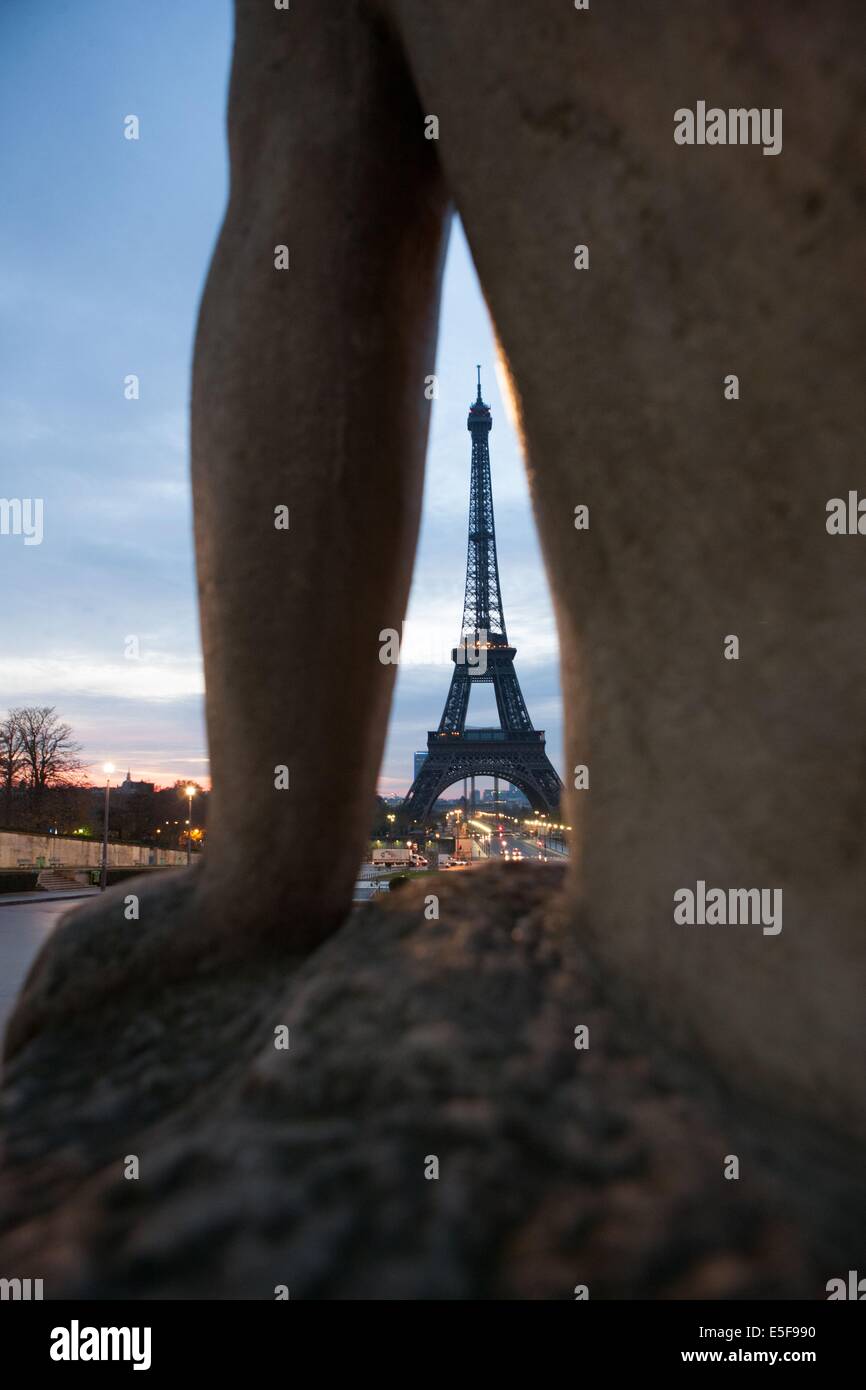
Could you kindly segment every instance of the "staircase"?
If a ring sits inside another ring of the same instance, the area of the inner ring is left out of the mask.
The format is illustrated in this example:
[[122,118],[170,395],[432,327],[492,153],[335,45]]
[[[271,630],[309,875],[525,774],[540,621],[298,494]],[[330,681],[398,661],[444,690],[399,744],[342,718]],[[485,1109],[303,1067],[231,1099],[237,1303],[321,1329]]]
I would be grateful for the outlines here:
[[66,891],[90,886],[88,875],[73,869],[52,868],[41,871],[37,879],[37,888],[48,891]]

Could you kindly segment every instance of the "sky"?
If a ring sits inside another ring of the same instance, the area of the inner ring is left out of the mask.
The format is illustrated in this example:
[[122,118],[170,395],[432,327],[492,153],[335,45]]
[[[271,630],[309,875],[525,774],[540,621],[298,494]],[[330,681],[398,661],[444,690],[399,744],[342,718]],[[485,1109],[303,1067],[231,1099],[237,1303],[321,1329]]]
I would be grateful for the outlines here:
[[[105,760],[163,786],[183,778],[208,781],[203,679],[195,591],[188,453],[188,398],[195,318],[228,189],[224,112],[231,45],[231,5],[225,0],[155,0],[133,5],[108,0],[3,0],[0,4],[0,176],[4,205],[0,241],[0,498],[43,499],[42,544],[25,545],[23,535],[0,534],[0,717],[14,704],[49,704],[73,727],[92,779]],[[517,438],[500,395],[492,329],[459,222],[454,225],[446,270],[421,534],[379,791],[389,796],[409,789],[413,755],[439,721],[451,673],[450,650],[459,636],[466,562],[470,445],[465,416],[475,393],[475,362],[482,363],[483,394],[494,414],[490,444],[501,583],[509,638],[517,648],[517,671],[535,727],[546,729],[550,757],[562,773],[561,701],[555,626]],[[491,687],[482,687],[469,707],[470,724],[496,722]],[[124,119],[133,113],[140,121],[139,141],[124,139]],[[124,380],[139,376],[139,400],[125,400]]]

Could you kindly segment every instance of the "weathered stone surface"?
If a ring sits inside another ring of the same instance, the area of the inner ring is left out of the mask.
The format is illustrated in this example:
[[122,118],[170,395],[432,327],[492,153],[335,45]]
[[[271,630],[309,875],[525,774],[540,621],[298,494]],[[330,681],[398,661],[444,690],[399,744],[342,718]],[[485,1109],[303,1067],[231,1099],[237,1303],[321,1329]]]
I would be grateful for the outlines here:
[[[292,1298],[572,1298],[575,1284],[588,1283],[591,1297],[821,1296],[825,1280],[856,1258],[864,1229],[862,1206],[851,1205],[845,1150],[813,1153],[786,1116],[749,1109],[707,1081],[707,1070],[660,1047],[640,1016],[611,994],[585,942],[557,916],[558,870],[506,865],[411,884],[391,901],[362,909],[306,961],[272,958],[253,967],[216,966],[138,998],[129,986],[95,1010],[61,1011],[11,1057],[5,1086],[2,1268],[45,1278],[49,1297],[272,1297],[276,1284],[288,1284]],[[93,911],[66,921],[82,958],[91,950],[109,977],[140,924],[103,934]],[[59,937],[30,988],[35,994],[70,947]],[[741,1178],[731,1183],[721,1174],[727,1153],[740,1154]],[[441,919],[424,919],[424,896],[436,889]],[[278,1023],[291,1029],[288,1052],[272,1045]],[[124,1158],[139,1156],[140,1180],[123,1178]],[[589,1025],[589,1050],[573,1048],[576,1025]],[[439,1180],[423,1176],[429,1155],[439,1158]]]

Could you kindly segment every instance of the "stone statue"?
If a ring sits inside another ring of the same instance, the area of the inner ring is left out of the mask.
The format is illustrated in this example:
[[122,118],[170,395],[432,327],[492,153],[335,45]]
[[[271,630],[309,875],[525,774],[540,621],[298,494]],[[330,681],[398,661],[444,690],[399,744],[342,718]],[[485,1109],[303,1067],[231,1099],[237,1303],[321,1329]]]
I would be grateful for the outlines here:
[[[831,500],[866,493],[864,249],[866,228],[860,89],[866,11],[852,0],[805,8],[724,0],[703,9],[491,0],[296,0],[289,9],[239,0],[229,108],[231,195],[201,305],[192,393],[192,465],[214,807],[203,869],[142,883],[140,922],[123,922],[121,889],[70,916],[37,960],[7,1033],[8,1178],[32,1220],[25,1248],[36,1258],[85,1203],[55,1278],[79,1293],[294,1288],[327,1296],[561,1296],[603,1268],[625,1223],[618,1275],[597,1274],[611,1297],[657,1294],[642,1257],[679,1240],[690,1201],[708,1212],[706,1228],[666,1293],[820,1295],[864,1223],[849,1204],[848,1172],[866,1135],[862,1084],[866,770],[866,538],[827,529]],[[576,845],[568,874],[467,875],[443,888],[440,923],[425,922],[420,889],[346,922],[383,748],[394,669],[378,661],[378,634],[404,617],[418,525],[443,261],[452,208],[460,214],[492,316],[522,438],[561,641],[567,771],[585,764],[590,786],[568,792]],[[780,892],[779,931],[744,922],[675,919],[679,892]],[[397,1191],[408,1221],[439,1199],[454,1247],[419,1233],[414,1259],[402,1262],[376,1202]],[[267,1226],[268,1203],[283,1237],[284,1281],[264,1246],[241,1272],[220,1260],[217,1211],[232,1208],[239,1240]],[[146,1192],[117,1195],[122,1152],[138,1145],[159,1173]],[[209,1214],[216,1254],[207,1269],[183,1265],[184,1232]],[[33,1156],[63,1177],[50,1210],[21,1194]],[[145,1201],[156,1226],[156,1277],[131,1233],[135,1203]],[[730,1233],[725,1204],[734,1188],[745,1228],[774,1232],[762,1254]],[[764,144],[750,139],[750,110],[780,114]],[[725,1158],[751,1148],[762,1157],[725,1183]],[[342,1256],[367,1221],[371,1232],[360,1266]],[[91,1233],[112,1258],[82,1274]],[[589,1025],[591,1065],[571,1045],[575,1026]],[[75,1099],[76,1152],[57,1142]],[[703,143],[681,137],[699,100]],[[291,1024],[287,1053],[271,1045],[275,1025]],[[192,1171],[210,1153],[207,1181],[194,1190]],[[494,1186],[518,1187],[517,1216]],[[178,1226],[159,1226],[177,1191]],[[439,1155],[439,1180],[424,1179],[427,1155]],[[333,1165],[333,1200],[315,1185]],[[789,1157],[766,1160],[771,1137]]]

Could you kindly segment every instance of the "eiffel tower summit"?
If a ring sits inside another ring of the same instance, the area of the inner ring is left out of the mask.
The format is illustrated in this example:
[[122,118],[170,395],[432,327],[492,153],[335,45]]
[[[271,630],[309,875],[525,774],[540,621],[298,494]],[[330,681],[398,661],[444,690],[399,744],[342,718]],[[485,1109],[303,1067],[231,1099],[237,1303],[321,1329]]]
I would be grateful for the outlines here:
[[[508,642],[501,596],[495,532],[488,437],[493,424],[490,409],[482,398],[479,365],[477,396],[469,410],[467,425],[472,441],[467,566],[464,606],[460,643],[452,652],[454,671],[438,730],[428,732],[428,754],[404,802],[401,819],[420,827],[428,820],[438,797],[451,785],[463,779],[484,776],[505,780],[523,792],[535,812],[554,813],[558,806],[562,783],[545,750],[545,731],[534,730],[514,667],[516,649]],[[493,684],[500,727],[480,728],[466,727],[466,716],[473,684]]]

